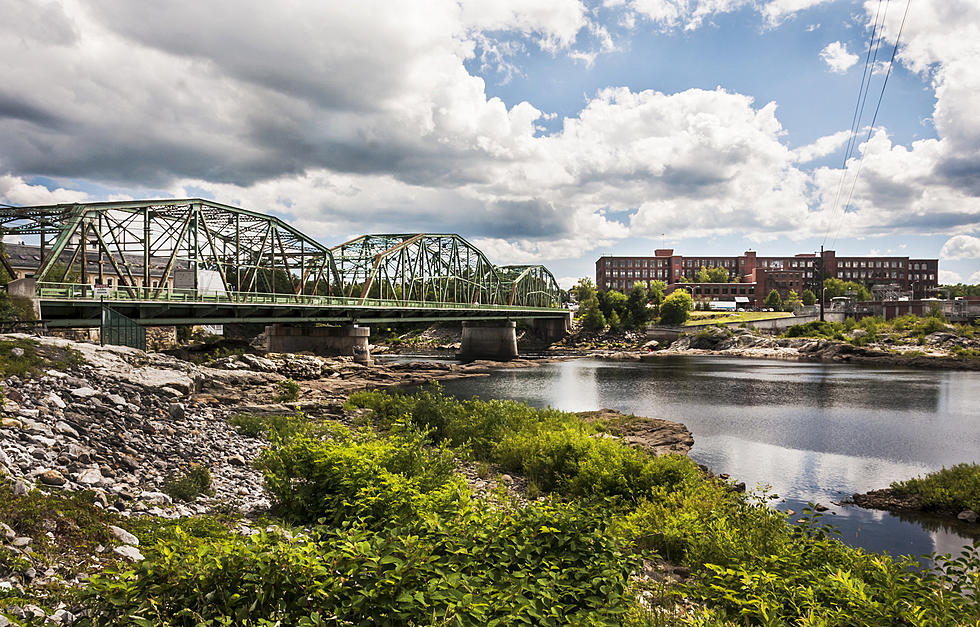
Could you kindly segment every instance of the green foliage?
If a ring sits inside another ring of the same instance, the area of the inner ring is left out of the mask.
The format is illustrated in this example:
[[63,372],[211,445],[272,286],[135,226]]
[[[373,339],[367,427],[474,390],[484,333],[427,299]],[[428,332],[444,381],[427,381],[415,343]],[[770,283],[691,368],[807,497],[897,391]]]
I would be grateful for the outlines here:
[[606,320],[601,310],[599,301],[595,287],[591,280],[583,277],[573,289],[579,304],[579,308],[578,315],[585,329],[591,331],[600,331],[606,326]]
[[609,320],[614,312],[621,318],[625,312],[628,300],[626,295],[616,290],[607,290],[598,292],[598,297],[602,314]]
[[339,427],[324,439],[300,435],[264,451],[257,464],[264,471],[266,488],[278,513],[293,522],[312,523],[318,520],[337,525],[346,520],[359,519],[377,529],[394,521],[412,521],[426,513],[439,510],[460,499],[463,483],[453,477],[452,455],[444,450],[425,447],[425,435],[412,429],[398,428],[382,439],[368,432],[355,433]]
[[415,521],[410,525],[391,525],[379,532],[353,520],[337,528],[318,527],[310,535],[284,531],[203,543],[179,542],[173,549],[164,546],[131,570],[100,575],[82,594],[82,602],[92,613],[79,624],[105,626],[122,623],[171,626],[212,625],[498,625],[616,625],[626,611],[628,574],[636,564],[625,555],[618,540],[608,533],[602,516],[587,508],[564,504],[535,504],[512,511],[462,506],[450,516]]
[[34,310],[31,300],[22,296],[12,296],[7,291],[0,290],[0,321],[32,321],[37,319]]
[[192,501],[202,494],[208,495],[213,494],[211,474],[207,467],[197,464],[192,464],[184,473],[178,476],[174,475],[168,476],[160,490],[177,501]]
[[710,267],[702,266],[694,278],[695,282],[702,283],[725,283],[729,282],[729,273],[727,269],[723,267]]
[[892,490],[899,494],[917,496],[922,507],[927,510],[940,510],[955,513],[968,509],[980,512],[980,465],[973,463],[961,463],[926,475],[891,484]]
[[618,331],[623,326],[618,313],[616,311],[612,311],[609,316],[608,319],[610,330],[614,331]]
[[306,417],[303,413],[289,414],[275,414],[241,413],[231,417],[227,420],[239,433],[248,437],[258,437],[263,435],[271,441],[276,442],[290,438],[307,427]]
[[660,307],[661,322],[665,324],[681,324],[687,320],[690,312],[693,307],[693,299],[689,293],[682,289],[677,289],[668,296],[664,300]]
[[300,387],[298,383],[290,378],[276,382],[277,392],[273,397],[273,400],[277,402],[291,402],[297,400],[299,396]]
[[63,370],[84,362],[79,351],[69,348],[61,348],[50,345],[42,345],[29,339],[2,339],[0,343],[0,376],[5,377],[11,376],[26,377],[39,375],[48,369]]
[[859,301],[868,301],[873,300],[873,296],[869,290],[863,285],[852,281],[845,281],[835,278],[826,278],[823,282],[825,302],[829,302],[832,298],[839,297],[850,296],[852,291],[854,297]]
[[801,301],[804,306],[812,306],[816,304],[816,297],[813,291],[809,289],[805,289],[801,295]]
[[767,295],[763,302],[763,307],[778,311],[782,309],[782,300],[778,292],[773,288]]
[[942,285],[941,288],[948,290],[950,298],[980,297],[980,284],[964,284],[960,283],[955,285]]
[[648,292],[649,302],[658,308],[664,299],[664,293],[667,287],[667,283],[661,280],[654,280],[649,282],[649,294]]
[[840,323],[821,321],[814,321],[806,323],[791,326],[783,333],[787,337],[809,337],[841,340],[845,339],[843,325]]
[[631,329],[642,329],[649,321],[651,317],[649,309],[647,305],[648,297],[648,291],[639,285],[634,285],[628,296],[626,308]]

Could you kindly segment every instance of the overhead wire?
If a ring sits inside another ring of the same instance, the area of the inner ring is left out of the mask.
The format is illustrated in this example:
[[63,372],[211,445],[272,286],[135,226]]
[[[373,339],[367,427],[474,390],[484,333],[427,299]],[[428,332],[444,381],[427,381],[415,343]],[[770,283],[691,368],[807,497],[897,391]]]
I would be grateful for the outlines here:
[[[886,10],[882,13],[882,0],[879,0],[874,18],[872,32],[868,42],[868,46],[858,95],[856,100],[848,137],[843,156],[841,170],[841,174],[831,211],[831,216],[836,216],[842,191],[845,185],[848,161],[852,155],[856,142],[856,138],[864,108],[870,89],[871,79],[882,37],[879,31],[883,31],[884,17],[887,13],[888,0],[884,4]],[[832,227],[833,221],[828,221],[822,244],[826,244],[826,241]]]
[[[866,135],[865,144],[869,141],[873,132],[875,123],[882,103],[884,92],[893,69],[894,62],[904,29],[909,11],[911,0],[907,0],[906,6],[894,46],[883,81],[876,105],[874,113]],[[864,158],[866,153],[862,152],[859,158],[857,169],[850,188],[847,200],[844,205],[841,218],[838,222],[838,227],[831,245],[835,244],[839,235],[848,206],[850,205],[863,164]]]

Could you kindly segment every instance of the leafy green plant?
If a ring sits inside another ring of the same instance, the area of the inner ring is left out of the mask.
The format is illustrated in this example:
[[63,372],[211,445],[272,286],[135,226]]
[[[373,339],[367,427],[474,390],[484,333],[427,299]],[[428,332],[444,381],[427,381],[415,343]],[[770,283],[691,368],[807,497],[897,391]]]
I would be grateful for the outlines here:
[[916,496],[924,510],[943,510],[955,513],[968,509],[980,512],[980,465],[973,463],[962,463],[926,475],[891,484],[891,489],[898,494]]
[[202,494],[206,495],[213,494],[211,473],[204,465],[192,464],[184,473],[178,476],[172,475],[165,480],[161,490],[175,500],[184,501],[192,501]]
[[277,402],[291,402],[298,399],[300,388],[299,384],[295,381],[289,378],[276,383],[278,391],[273,397],[273,400]]

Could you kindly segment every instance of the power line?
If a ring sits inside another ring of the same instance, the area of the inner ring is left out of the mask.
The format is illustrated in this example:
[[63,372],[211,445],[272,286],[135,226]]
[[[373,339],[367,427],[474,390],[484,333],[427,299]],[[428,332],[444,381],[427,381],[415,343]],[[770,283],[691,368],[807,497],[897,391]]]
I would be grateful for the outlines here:
[[[876,105],[874,114],[870,125],[868,131],[865,142],[869,141],[878,115],[887,83],[893,68],[894,62],[904,29],[911,1],[907,0],[907,3],[886,72]],[[835,244],[843,223],[843,218],[851,201],[863,164],[865,153],[862,152],[858,163],[858,167],[849,192],[847,201],[844,205],[841,219],[838,223],[838,227],[833,242]]]
[[[856,142],[855,140],[869,91],[875,62],[882,38],[879,31],[883,31],[885,15],[887,14],[888,1],[886,0],[884,14],[882,10],[882,1],[879,0],[874,19],[872,32],[869,41],[859,91],[852,116],[848,139],[843,155],[841,175],[837,188],[831,212],[832,216],[836,216],[841,194],[844,188],[846,177],[848,160],[852,155]],[[822,243],[825,244],[833,222],[828,222]]]

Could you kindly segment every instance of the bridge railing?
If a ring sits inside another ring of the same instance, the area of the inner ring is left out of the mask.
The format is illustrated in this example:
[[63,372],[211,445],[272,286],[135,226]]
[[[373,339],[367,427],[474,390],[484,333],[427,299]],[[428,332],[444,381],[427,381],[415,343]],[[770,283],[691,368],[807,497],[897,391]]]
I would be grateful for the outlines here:
[[87,301],[113,303],[152,303],[156,302],[198,304],[229,304],[338,307],[360,307],[376,309],[446,309],[523,311],[534,310],[556,310],[554,308],[431,301],[409,301],[393,299],[376,299],[297,294],[220,291],[201,291],[187,288],[153,287],[148,288],[123,286],[110,289],[107,296],[96,296],[93,286],[83,284],[42,282],[37,284],[36,291],[40,300]]

